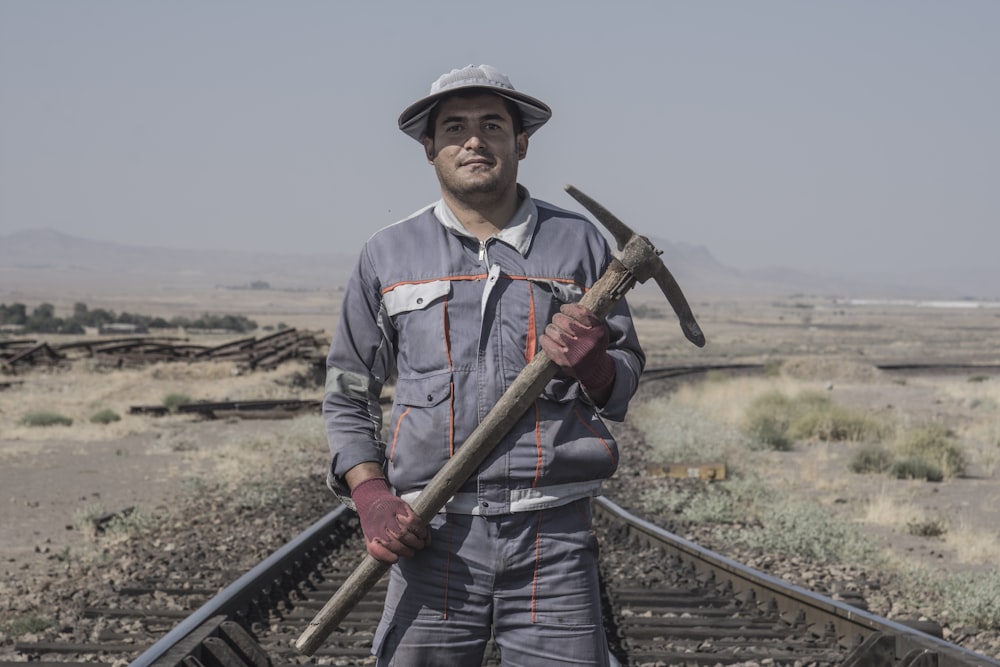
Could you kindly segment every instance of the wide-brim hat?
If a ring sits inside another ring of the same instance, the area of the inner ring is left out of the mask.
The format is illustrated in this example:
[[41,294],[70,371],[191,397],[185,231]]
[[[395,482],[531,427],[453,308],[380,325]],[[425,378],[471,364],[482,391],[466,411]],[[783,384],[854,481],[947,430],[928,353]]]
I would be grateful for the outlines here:
[[428,116],[441,99],[460,90],[481,89],[498,95],[514,102],[520,108],[523,131],[530,135],[548,121],[552,114],[551,110],[546,104],[535,98],[515,90],[508,77],[489,65],[469,66],[442,75],[431,85],[430,94],[408,106],[399,117],[399,128],[405,133],[419,142],[427,130]]

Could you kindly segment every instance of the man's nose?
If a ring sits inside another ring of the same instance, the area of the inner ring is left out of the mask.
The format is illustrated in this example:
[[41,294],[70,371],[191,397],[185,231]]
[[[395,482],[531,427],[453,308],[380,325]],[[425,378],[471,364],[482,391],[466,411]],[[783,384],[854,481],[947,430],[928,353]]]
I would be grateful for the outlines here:
[[477,131],[472,131],[467,138],[463,146],[469,150],[478,150],[485,144]]

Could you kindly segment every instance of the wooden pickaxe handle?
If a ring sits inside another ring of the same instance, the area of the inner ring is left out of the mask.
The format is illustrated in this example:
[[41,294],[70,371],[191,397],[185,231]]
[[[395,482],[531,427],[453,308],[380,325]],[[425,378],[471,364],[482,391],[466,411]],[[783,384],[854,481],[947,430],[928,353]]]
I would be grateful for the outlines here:
[[[458,491],[541,394],[545,386],[556,374],[558,366],[540,349],[473,432],[412,503],[413,510],[426,521],[430,521]],[[306,655],[312,655],[335,628],[372,588],[391,566],[366,554],[361,563],[322,608],[295,642],[295,649]],[[636,282],[633,272],[615,258],[601,277],[583,297],[579,303],[603,320],[615,305]]]

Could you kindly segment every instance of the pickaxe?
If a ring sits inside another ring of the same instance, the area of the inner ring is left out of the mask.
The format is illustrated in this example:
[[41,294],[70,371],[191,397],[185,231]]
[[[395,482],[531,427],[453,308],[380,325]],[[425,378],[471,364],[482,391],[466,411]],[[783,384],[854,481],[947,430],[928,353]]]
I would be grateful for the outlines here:
[[[539,396],[559,369],[540,349],[475,430],[412,503],[413,510],[428,522],[462,486]],[[571,185],[565,189],[601,222],[611,233],[617,242],[619,253],[600,278],[579,302],[603,320],[614,306],[635,284],[654,278],[677,314],[685,337],[700,348],[705,345],[705,339],[679,286],[659,256],[660,252],[644,237],[637,235],[601,205]],[[317,614],[295,643],[296,650],[311,656],[340,622],[388,570],[390,566],[366,554],[362,562]]]

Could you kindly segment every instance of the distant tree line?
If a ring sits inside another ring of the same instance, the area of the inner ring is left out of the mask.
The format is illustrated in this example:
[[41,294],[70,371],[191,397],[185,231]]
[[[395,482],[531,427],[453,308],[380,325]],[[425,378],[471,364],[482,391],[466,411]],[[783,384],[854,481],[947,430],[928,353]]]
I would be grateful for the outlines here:
[[177,328],[247,332],[257,329],[257,323],[241,315],[218,315],[204,314],[198,318],[174,317],[169,320],[159,317],[123,312],[116,315],[113,311],[99,308],[91,310],[85,303],[77,302],[74,306],[72,315],[66,318],[56,317],[54,305],[47,303],[42,303],[30,312],[24,303],[0,304],[0,326],[13,325],[28,333],[83,334],[86,327],[100,328],[112,324],[126,324],[147,329],[158,328]]

